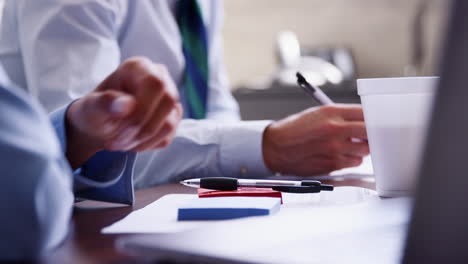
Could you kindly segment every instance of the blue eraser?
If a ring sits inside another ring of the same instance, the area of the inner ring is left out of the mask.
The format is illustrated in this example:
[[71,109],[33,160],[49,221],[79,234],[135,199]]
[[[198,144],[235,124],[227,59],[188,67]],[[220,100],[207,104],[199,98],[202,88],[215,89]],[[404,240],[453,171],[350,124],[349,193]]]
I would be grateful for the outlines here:
[[211,198],[197,198],[180,207],[178,210],[178,221],[191,220],[221,220],[230,219],[253,216],[261,216],[274,214],[279,210],[281,202],[281,198],[259,197],[215,197]]

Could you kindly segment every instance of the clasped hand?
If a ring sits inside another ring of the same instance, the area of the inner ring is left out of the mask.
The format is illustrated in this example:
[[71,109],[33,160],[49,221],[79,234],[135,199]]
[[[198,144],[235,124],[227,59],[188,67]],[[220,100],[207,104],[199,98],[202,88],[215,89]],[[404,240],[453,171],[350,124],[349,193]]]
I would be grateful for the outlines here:
[[67,156],[73,167],[78,167],[93,155],[100,150],[121,151],[133,151],[137,152],[155,149],[164,147],[171,143],[178,124],[182,116],[182,111],[176,87],[169,74],[164,66],[155,64],[145,58],[136,57],[126,61],[113,73],[108,77],[93,91],[71,104],[67,112]]

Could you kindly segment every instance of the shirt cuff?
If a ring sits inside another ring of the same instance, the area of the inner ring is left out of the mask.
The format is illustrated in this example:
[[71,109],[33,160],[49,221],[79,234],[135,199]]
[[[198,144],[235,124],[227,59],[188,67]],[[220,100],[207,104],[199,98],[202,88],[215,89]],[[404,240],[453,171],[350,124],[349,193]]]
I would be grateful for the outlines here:
[[75,193],[77,198],[87,199],[132,205],[134,201],[134,189],[133,182],[134,166],[136,158],[136,153],[128,152],[117,152],[101,151],[90,159],[81,169],[80,173],[75,172]]
[[262,145],[263,133],[266,128],[273,121],[245,121],[237,123],[241,125],[227,125],[219,127],[221,136],[220,153],[220,163],[223,174],[238,178],[264,177],[273,175],[272,173],[266,166],[263,159]]
[[66,129],[65,122],[66,114],[69,108],[73,102],[56,110],[49,114],[49,118],[51,121],[55,131],[60,143],[62,153],[66,153],[66,145],[67,141],[66,136]]
[[[133,168],[136,157],[135,153],[102,151],[97,153],[92,157],[80,168],[74,171],[74,191],[77,198],[81,198],[88,199],[111,202],[128,204],[132,204],[134,200],[133,187]],[[62,153],[66,153],[67,142],[66,133],[66,112],[73,102],[52,112],[49,116],[54,128],[60,143]]]

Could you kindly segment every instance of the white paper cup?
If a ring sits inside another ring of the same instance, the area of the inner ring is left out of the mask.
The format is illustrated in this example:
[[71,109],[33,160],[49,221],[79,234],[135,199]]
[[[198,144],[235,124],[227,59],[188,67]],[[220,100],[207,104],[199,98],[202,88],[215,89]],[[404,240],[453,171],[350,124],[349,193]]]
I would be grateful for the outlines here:
[[423,145],[432,107],[432,103],[439,77],[409,77],[407,78],[393,78],[361,79],[357,80],[358,92],[361,98],[375,176],[377,193],[381,196],[385,197],[406,196],[412,193],[417,176]]

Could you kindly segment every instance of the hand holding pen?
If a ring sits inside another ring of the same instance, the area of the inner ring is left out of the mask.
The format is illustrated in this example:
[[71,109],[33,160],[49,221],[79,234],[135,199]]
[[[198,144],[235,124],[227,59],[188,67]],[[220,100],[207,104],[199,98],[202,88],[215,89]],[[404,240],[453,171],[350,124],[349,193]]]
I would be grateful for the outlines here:
[[[318,88],[312,86],[300,73],[297,74],[299,86],[323,106],[308,109],[279,121],[274,122],[264,131],[262,148],[265,165],[273,172],[306,176],[325,174],[338,169],[361,165],[363,157],[369,154],[369,148],[367,142],[367,137],[362,109],[360,105],[349,105],[335,104]],[[352,139],[360,139],[354,143]]]
[[320,105],[331,105],[335,103],[319,88],[314,86],[313,86],[309,83],[307,81],[300,72],[297,72],[296,75],[298,84],[305,92],[307,94],[314,98]]

